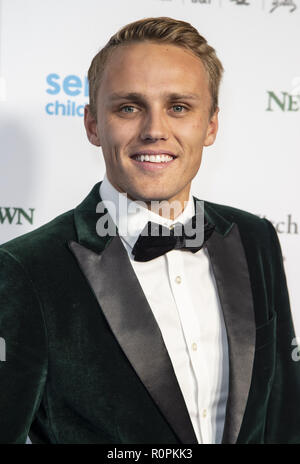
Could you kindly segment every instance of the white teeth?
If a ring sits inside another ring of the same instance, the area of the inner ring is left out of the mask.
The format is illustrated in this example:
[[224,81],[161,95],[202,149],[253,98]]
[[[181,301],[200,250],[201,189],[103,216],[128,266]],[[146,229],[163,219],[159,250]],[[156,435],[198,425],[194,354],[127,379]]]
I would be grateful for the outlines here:
[[156,163],[167,162],[172,160],[174,158],[171,156],[166,154],[158,155],[152,155],[145,154],[147,155],[140,154],[142,155],[136,155],[135,159],[142,162],[145,161]]

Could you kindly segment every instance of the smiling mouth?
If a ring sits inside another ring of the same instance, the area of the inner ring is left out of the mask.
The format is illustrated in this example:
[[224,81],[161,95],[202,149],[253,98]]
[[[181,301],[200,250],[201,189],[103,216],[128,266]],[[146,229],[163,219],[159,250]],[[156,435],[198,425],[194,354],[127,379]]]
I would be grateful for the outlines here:
[[165,154],[134,154],[131,158],[136,161],[140,162],[155,163],[167,163],[174,160],[176,157],[175,155]]

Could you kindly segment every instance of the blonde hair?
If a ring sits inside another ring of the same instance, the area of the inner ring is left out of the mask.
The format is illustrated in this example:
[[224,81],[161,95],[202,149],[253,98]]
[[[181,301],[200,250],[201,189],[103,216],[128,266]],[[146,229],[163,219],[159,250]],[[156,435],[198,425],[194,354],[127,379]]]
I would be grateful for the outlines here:
[[208,74],[209,82],[209,88],[212,100],[210,116],[213,115],[218,106],[218,96],[220,83],[223,72],[223,67],[214,50],[207,42],[205,38],[198,33],[197,29],[187,22],[166,17],[154,17],[139,20],[126,25],[110,38],[108,42],[95,56],[92,61],[88,73],[89,89],[90,111],[96,120],[96,116],[97,94],[107,60],[110,55],[115,48],[121,45],[137,42],[147,41],[172,44],[188,49],[200,58]]

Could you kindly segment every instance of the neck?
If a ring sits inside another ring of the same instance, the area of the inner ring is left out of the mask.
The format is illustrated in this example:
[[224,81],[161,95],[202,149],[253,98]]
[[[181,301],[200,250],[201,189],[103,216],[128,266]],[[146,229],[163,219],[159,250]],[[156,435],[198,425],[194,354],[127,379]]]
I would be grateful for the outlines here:
[[177,217],[181,215],[187,206],[190,194],[190,189],[191,185],[186,186],[180,193],[173,197],[166,199],[161,199],[151,200],[132,197],[128,192],[124,192],[119,186],[115,185],[111,182],[107,175],[107,179],[112,188],[113,188],[118,192],[126,195],[128,199],[136,202],[150,211],[168,220],[174,221]]
[[154,200],[145,202],[147,206],[148,210],[166,219],[173,220],[177,218],[181,214],[185,208],[187,201],[187,199],[183,201],[177,200]]

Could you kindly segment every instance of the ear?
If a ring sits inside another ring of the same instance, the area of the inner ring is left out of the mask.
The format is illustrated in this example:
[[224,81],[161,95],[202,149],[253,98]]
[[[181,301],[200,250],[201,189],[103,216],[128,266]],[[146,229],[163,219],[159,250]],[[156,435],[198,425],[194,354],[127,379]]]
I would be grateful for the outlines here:
[[87,135],[88,138],[91,143],[96,146],[101,146],[101,143],[98,134],[97,122],[95,118],[92,114],[90,110],[90,105],[86,105],[84,109],[84,123]]
[[213,115],[210,119],[207,129],[206,136],[204,142],[204,146],[209,146],[213,144],[215,140],[217,134],[218,128],[218,119],[219,107],[217,107]]

